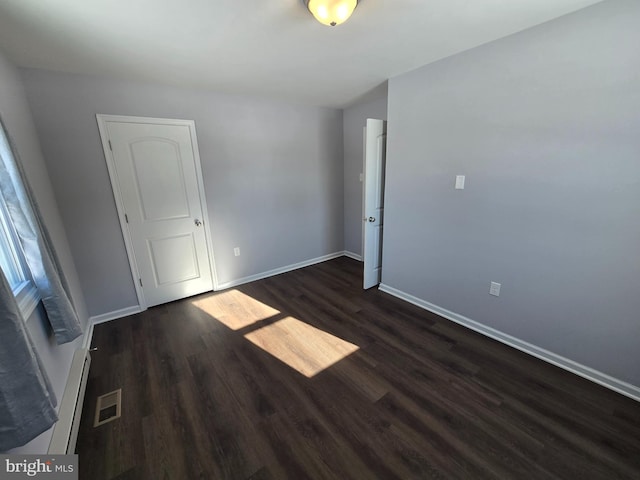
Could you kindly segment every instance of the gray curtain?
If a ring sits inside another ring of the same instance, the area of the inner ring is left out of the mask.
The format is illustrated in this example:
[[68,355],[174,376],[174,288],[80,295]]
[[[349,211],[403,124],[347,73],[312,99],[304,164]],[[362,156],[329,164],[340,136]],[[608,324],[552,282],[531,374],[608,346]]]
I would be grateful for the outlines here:
[[[19,237],[29,269],[45,309],[58,344],[70,342],[82,334],[82,328],[70,298],[69,289],[57,256],[53,250],[47,230],[42,222],[36,202],[27,182],[15,149],[13,149],[0,118],[0,191],[6,203],[11,219]],[[9,337],[2,337],[2,343],[9,341]]]
[[0,452],[23,445],[51,427],[57,419],[55,394],[37,355],[27,331],[25,324],[9,284],[1,269],[0,271],[0,440]]

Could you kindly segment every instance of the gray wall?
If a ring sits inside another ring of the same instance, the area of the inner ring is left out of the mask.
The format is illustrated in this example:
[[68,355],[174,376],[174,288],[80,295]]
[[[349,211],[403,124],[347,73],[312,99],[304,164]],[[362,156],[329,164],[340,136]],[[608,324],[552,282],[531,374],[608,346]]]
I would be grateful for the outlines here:
[[[383,283],[640,387],[640,250],[640,27],[640,2],[633,0],[609,1],[422,68],[390,80],[386,211],[383,262]],[[460,192],[453,189],[455,174],[467,175],[467,188]],[[490,280],[503,283],[499,299],[488,295]]]
[[[343,250],[343,127],[341,110],[276,103],[261,99],[91,77],[23,69],[23,78],[65,225],[91,315],[104,314],[137,304],[95,117],[96,113],[186,119],[195,119],[213,240],[214,254],[219,282],[223,283]],[[234,246],[241,247],[241,257],[233,257]]]
[[[72,290],[72,296],[81,320],[86,323],[87,317],[86,308],[81,293],[77,276],[48,175],[24,92],[17,69],[0,53],[0,111],[8,132],[15,144],[23,164],[30,184],[39,203],[43,218],[51,234],[51,237]],[[54,387],[58,400],[62,398],[74,350],[83,342],[81,338],[69,344],[57,346],[41,306],[39,306],[27,321],[28,329]],[[44,433],[25,446],[14,450],[14,452],[31,453],[46,453],[52,430]]]
[[345,250],[360,256],[362,255],[362,189],[363,185],[360,181],[360,175],[363,171],[363,128],[366,126],[366,118],[387,119],[387,87],[386,83],[374,92],[373,99],[370,95],[364,100],[344,110],[344,242]]

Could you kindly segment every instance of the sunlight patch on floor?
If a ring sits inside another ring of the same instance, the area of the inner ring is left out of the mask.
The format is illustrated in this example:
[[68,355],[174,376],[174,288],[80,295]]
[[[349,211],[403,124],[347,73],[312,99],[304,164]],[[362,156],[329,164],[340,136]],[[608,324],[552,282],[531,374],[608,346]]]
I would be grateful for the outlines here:
[[279,311],[237,290],[233,289],[193,301],[192,304],[228,327],[233,330],[239,330],[260,321],[264,320],[280,313]]
[[244,337],[257,346],[307,377],[310,378],[358,350],[359,347],[292,317],[287,317],[274,323],[249,333]]

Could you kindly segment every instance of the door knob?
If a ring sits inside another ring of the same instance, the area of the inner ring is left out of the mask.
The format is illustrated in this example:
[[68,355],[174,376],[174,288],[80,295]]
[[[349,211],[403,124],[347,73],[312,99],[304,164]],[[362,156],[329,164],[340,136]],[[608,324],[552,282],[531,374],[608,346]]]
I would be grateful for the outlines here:
[[196,218],[194,222],[196,226],[199,226],[203,223],[198,219]]
[[376,221],[375,217],[369,217],[368,220],[370,222],[374,222]]

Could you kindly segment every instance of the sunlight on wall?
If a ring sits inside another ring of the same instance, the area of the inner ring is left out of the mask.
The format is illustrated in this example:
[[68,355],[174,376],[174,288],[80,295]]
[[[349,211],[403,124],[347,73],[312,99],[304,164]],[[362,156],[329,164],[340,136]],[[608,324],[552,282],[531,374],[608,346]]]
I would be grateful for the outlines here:
[[274,323],[244,335],[246,339],[307,377],[311,378],[323,370],[338,362],[359,349],[359,347],[292,317],[287,317]]
[[264,320],[280,313],[279,311],[237,290],[233,289],[193,301],[192,304],[228,327],[233,330],[239,330],[260,321]]

